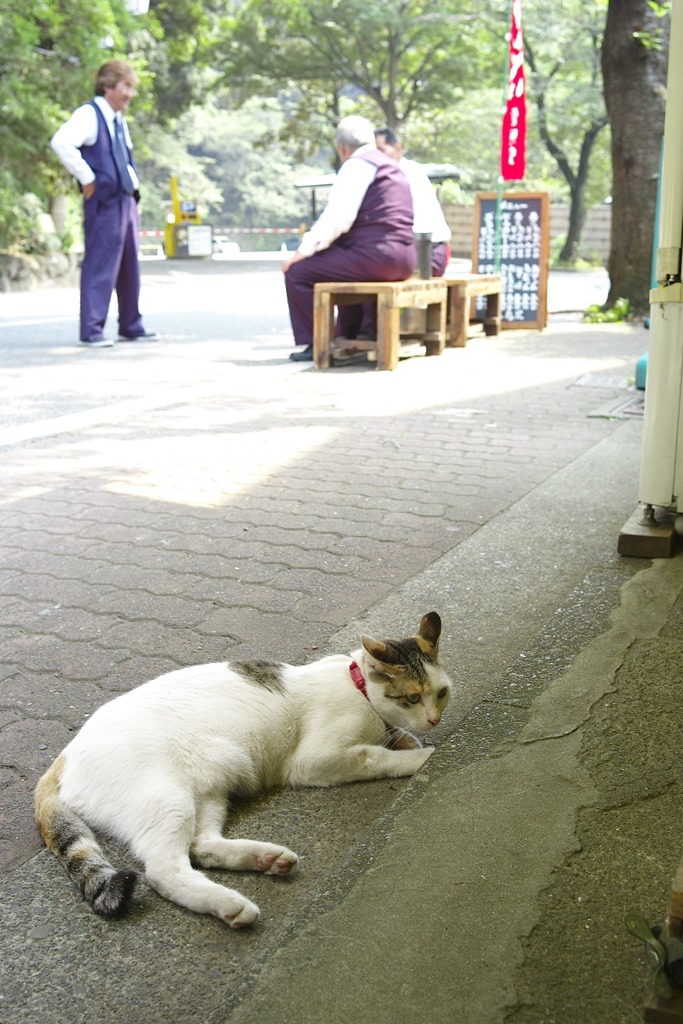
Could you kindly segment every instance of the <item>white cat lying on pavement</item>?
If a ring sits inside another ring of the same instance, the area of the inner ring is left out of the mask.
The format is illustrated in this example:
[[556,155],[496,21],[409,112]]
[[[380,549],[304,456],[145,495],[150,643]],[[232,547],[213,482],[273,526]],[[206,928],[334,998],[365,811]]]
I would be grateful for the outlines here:
[[422,747],[411,731],[426,732],[438,725],[451,693],[451,682],[437,660],[441,621],[436,611],[423,616],[416,637],[381,642],[363,635],[361,648],[351,656],[335,655],[301,667],[261,661],[209,664],[170,672],[112,700],[94,713],[41,779],[36,789],[36,820],[46,845],[62,862],[95,912],[114,917],[127,910],[138,874],[131,867],[116,871],[107,861],[88,825],[127,844],[135,858],[143,863],[148,883],[163,896],[195,912],[213,914],[237,929],[257,922],[260,909],[238,892],[213,882],[193,866],[286,875],[297,869],[298,856],[282,845],[222,837],[232,795],[255,795],[278,787],[330,786],[354,781],[413,775],[433,752]]

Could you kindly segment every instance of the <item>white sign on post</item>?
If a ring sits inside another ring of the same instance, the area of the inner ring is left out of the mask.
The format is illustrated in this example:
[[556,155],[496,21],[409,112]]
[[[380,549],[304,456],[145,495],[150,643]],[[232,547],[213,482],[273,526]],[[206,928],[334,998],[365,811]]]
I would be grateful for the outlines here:
[[209,225],[187,225],[188,239],[188,256],[195,257],[204,257],[212,255],[212,227]]

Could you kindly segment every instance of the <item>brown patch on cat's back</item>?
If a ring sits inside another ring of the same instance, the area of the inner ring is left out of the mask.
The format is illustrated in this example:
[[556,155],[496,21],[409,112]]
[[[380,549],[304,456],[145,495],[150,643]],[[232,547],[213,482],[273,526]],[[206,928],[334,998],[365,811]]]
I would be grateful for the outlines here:
[[35,794],[35,820],[45,842],[49,847],[53,829],[53,819],[60,806],[59,794],[62,774],[66,761],[63,751],[47,770],[37,784]]
[[279,663],[262,660],[239,662],[230,662],[229,667],[236,673],[249,682],[273,692],[284,693],[284,686],[282,670],[283,666]]

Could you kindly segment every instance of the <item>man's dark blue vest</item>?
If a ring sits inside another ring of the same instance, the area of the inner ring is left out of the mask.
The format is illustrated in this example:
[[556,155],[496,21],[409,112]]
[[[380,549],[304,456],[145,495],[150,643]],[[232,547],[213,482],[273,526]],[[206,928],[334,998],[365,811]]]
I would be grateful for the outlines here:
[[[81,154],[96,175],[96,194],[98,203],[107,206],[119,201],[127,194],[122,186],[113,153],[113,144],[109,128],[105,118],[97,103],[90,101],[96,112],[98,123],[97,139],[93,145],[85,145],[80,148]],[[132,155],[128,149],[129,163],[134,167]]]

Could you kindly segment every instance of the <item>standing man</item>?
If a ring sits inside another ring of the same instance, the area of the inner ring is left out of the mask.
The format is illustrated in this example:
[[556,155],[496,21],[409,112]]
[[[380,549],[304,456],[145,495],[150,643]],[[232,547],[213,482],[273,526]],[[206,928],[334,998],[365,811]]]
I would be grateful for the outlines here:
[[419,164],[403,156],[400,141],[392,129],[382,128],[375,133],[376,145],[384,153],[397,161],[400,168],[408,179],[411,190],[414,212],[413,229],[415,233],[430,234],[432,242],[432,277],[443,277],[450,255],[450,243],[451,232],[445,218],[435,190],[424,168]]
[[79,182],[84,201],[85,251],[81,269],[80,313],[80,343],[91,348],[112,347],[113,341],[104,337],[104,328],[114,287],[118,298],[119,341],[154,340],[158,335],[145,331],[139,310],[140,275],[138,257],[139,219],[137,207],[139,182],[132,157],[130,136],[122,116],[135,93],[136,77],[132,68],[122,61],[114,60],[103,64],[95,75],[95,99],[78,108],[52,138],[51,146],[65,167]]
[[[373,126],[365,118],[353,115],[340,120],[336,134],[336,146],[342,163],[322,214],[302,239],[299,249],[283,264],[288,302],[296,349],[289,357],[296,361],[312,361],[314,284],[320,281],[399,281],[410,277],[417,263],[413,235],[413,212],[409,183],[397,163],[376,148]],[[362,306],[343,306],[339,311],[337,333],[345,337],[356,337],[362,314]]]

